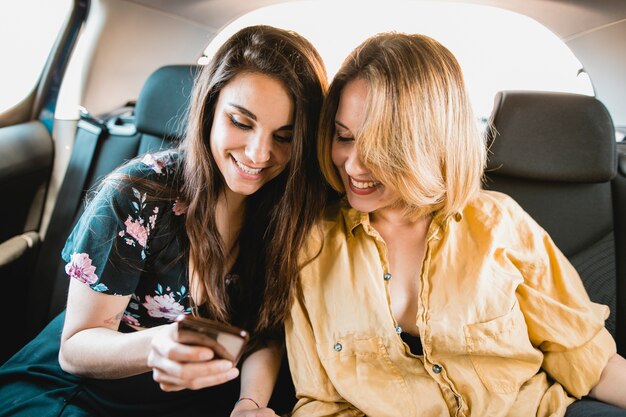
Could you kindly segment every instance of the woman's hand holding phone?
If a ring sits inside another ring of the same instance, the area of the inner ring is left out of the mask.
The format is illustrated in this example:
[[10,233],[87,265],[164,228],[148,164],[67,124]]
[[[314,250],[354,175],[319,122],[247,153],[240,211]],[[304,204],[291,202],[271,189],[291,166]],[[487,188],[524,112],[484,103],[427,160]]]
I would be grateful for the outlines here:
[[189,344],[181,342],[181,334],[178,323],[171,324],[162,326],[162,330],[153,337],[147,361],[148,366],[153,369],[153,378],[164,391],[179,391],[185,389],[195,390],[224,383],[238,377],[239,371],[231,360],[217,358],[214,349],[202,344]]

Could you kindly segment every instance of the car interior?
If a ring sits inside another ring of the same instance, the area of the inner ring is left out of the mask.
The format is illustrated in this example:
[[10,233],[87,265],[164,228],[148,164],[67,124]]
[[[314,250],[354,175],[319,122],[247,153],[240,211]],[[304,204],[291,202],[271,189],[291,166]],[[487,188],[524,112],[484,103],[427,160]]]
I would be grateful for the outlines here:
[[[100,179],[120,164],[143,153],[174,146],[183,135],[184,118],[200,56],[207,44],[232,22],[254,10],[295,0],[206,1],[128,0],[70,0],[69,11],[35,86],[23,100],[0,113],[0,185],[4,203],[0,207],[0,276],[6,298],[1,308],[10,335],[0,349],[0,364],[22,347],[64,309],[68,283],[60,253],[67,237],[84,208],[84,198]],[[611,314],[605,325],[616,340],[619,354],[626,355],[626,1],[587,2],[583,0],[456,0],[458,4],[495,7],[527,16],[552,31],[579,59],[594,88],[594,96],[553,91],[509,90],[497,93],[486,131],[489,156],[483,187],[510,194],[546,230],[578,271],[592,300],[610,306]],[[80,67],[75,96],[86,109],[72,118],[59,113],[59,105],[64,99],[62,84],[75,75]],[[332,2],[319,1],[319,7],[332,10]],[[283,387],[285,397],[294,393]]]

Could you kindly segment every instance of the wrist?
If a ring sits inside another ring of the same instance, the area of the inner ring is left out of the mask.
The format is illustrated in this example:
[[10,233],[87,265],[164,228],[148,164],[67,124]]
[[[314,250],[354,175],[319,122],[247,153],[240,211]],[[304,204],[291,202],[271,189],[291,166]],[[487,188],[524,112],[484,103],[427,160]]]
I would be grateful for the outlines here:
[[234,409],[257,409],[261,408],[257,401],[250,397],[241,396],[234,404]]

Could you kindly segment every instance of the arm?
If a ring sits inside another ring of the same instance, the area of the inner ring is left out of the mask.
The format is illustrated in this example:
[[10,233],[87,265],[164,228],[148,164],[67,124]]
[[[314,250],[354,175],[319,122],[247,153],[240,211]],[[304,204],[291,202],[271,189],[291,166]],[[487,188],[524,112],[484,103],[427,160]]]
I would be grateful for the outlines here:
[[[122,378],[153,370],[155,379],[164,390],[195,389],[224,382],[237,376],[238,372],[230,361],[218,360],[212,361],[213,352],[205,347],[183,345],[177,342],[176,325],[165,325],[130,333],[119,333],[118,329],[123,313],[129,302],[130,296],[136,289],[147,259],[146,251],[151,245],[150,236],[155,233],[167,208],[158,206],[159,198],[154,199],[143,190],[135,188],[136,183],[113,176],[105,181],[72,232],[63,251],[67,273],[71,277],[65,321],[59,354],[59,361],[63,369],[74,374],[104,379]],[[165,181],[142,163],[130,164],[120,169],[123,178],[150,178],[156,181]],[[165,234],[173,232],[161,229],[156,233]]]
[[99,293],[92,290],[86,285],[72,279],[70,283],[66,316],[59,355],[59,359],[62,369],[73,374],[102,379],[111,379],[127,377],[153,370],[155,380],[161,384],[162,389],[169,391],[187,388],[194,389],[220,384],[236,377],[238,372],[228,360],[212,360],[213,352],[205,347],[184,345],[176,342],[176,324],[170,324],[130,333],[121,333],[117,331],[124,310],[130,297],[113,296]]
[[542,368],[555,380],[563,386],[571,396],[578,398],[588,395],[590,391],[598,382],[607,363],[616,353],[615,341],[605,327],[605,321],[609,314],[609,310],[607,306],[594,303],[590,300],[580,277],[575,269],[542,228],[524,212],[518,209],[514,217],[515,230],[511,230],[511,235],[520,236],[520,243],[515,250],[509,252],[508,257],[522,273],[524,280],[517,288],[517,296],[527,324],[529,337],[533,345],[543,352]]
[[246,400],[242,400],[235,405],[230,417],[273,417],[277,415],[266,406],[271,396],[276,380],[280,366],[281,360],[281,350],[277,343],[272,343],[269,347],[263,348],[249,355],[243,363],[241,373],[241,385],[240,398],[250,398],[254,401]]
[[69,289],[68,300],[59,356],[59,361],[63,370],[76,375],[106,379],[121,378],[149,371],[146,361],[151,343],[151,337],[157,332],[163,330],[158,328],[127,334],[117,332],[122,315],[130,297],[126,296],[121,297],[103,294],[94,291],[84,284],[71,278]]
[[626,409],[626,361],[620,354],[615,354],[608,362],[601,375],[600,380],[592,389],[589,394],[592,398]]

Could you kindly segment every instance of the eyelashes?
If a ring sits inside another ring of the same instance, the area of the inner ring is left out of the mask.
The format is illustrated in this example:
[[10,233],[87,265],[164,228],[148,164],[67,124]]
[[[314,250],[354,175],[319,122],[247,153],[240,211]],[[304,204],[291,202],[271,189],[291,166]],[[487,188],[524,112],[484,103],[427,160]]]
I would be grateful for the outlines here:
[[[229,119],[232,125],[238,129],[245,131],[249,131],[253,129],[253,127],[242,122],[238,120],[237,116],[233,114],[229,114]],[[284,135],[274,134],[273,137],[274,140],[280,143],[291,143],[293,139],[292,135]]]
[[336,134],[335,137],[337,142],[349,142],[354,140],[354,138],[349,136],[343,136],[339,134]]
[[248,125],[245,124],[240,122],[235,115],[231,114],[229,117],[230,121],[232,124],[234,126],[239,129],[247,131],[248,130],[252,129],[252,126]]

